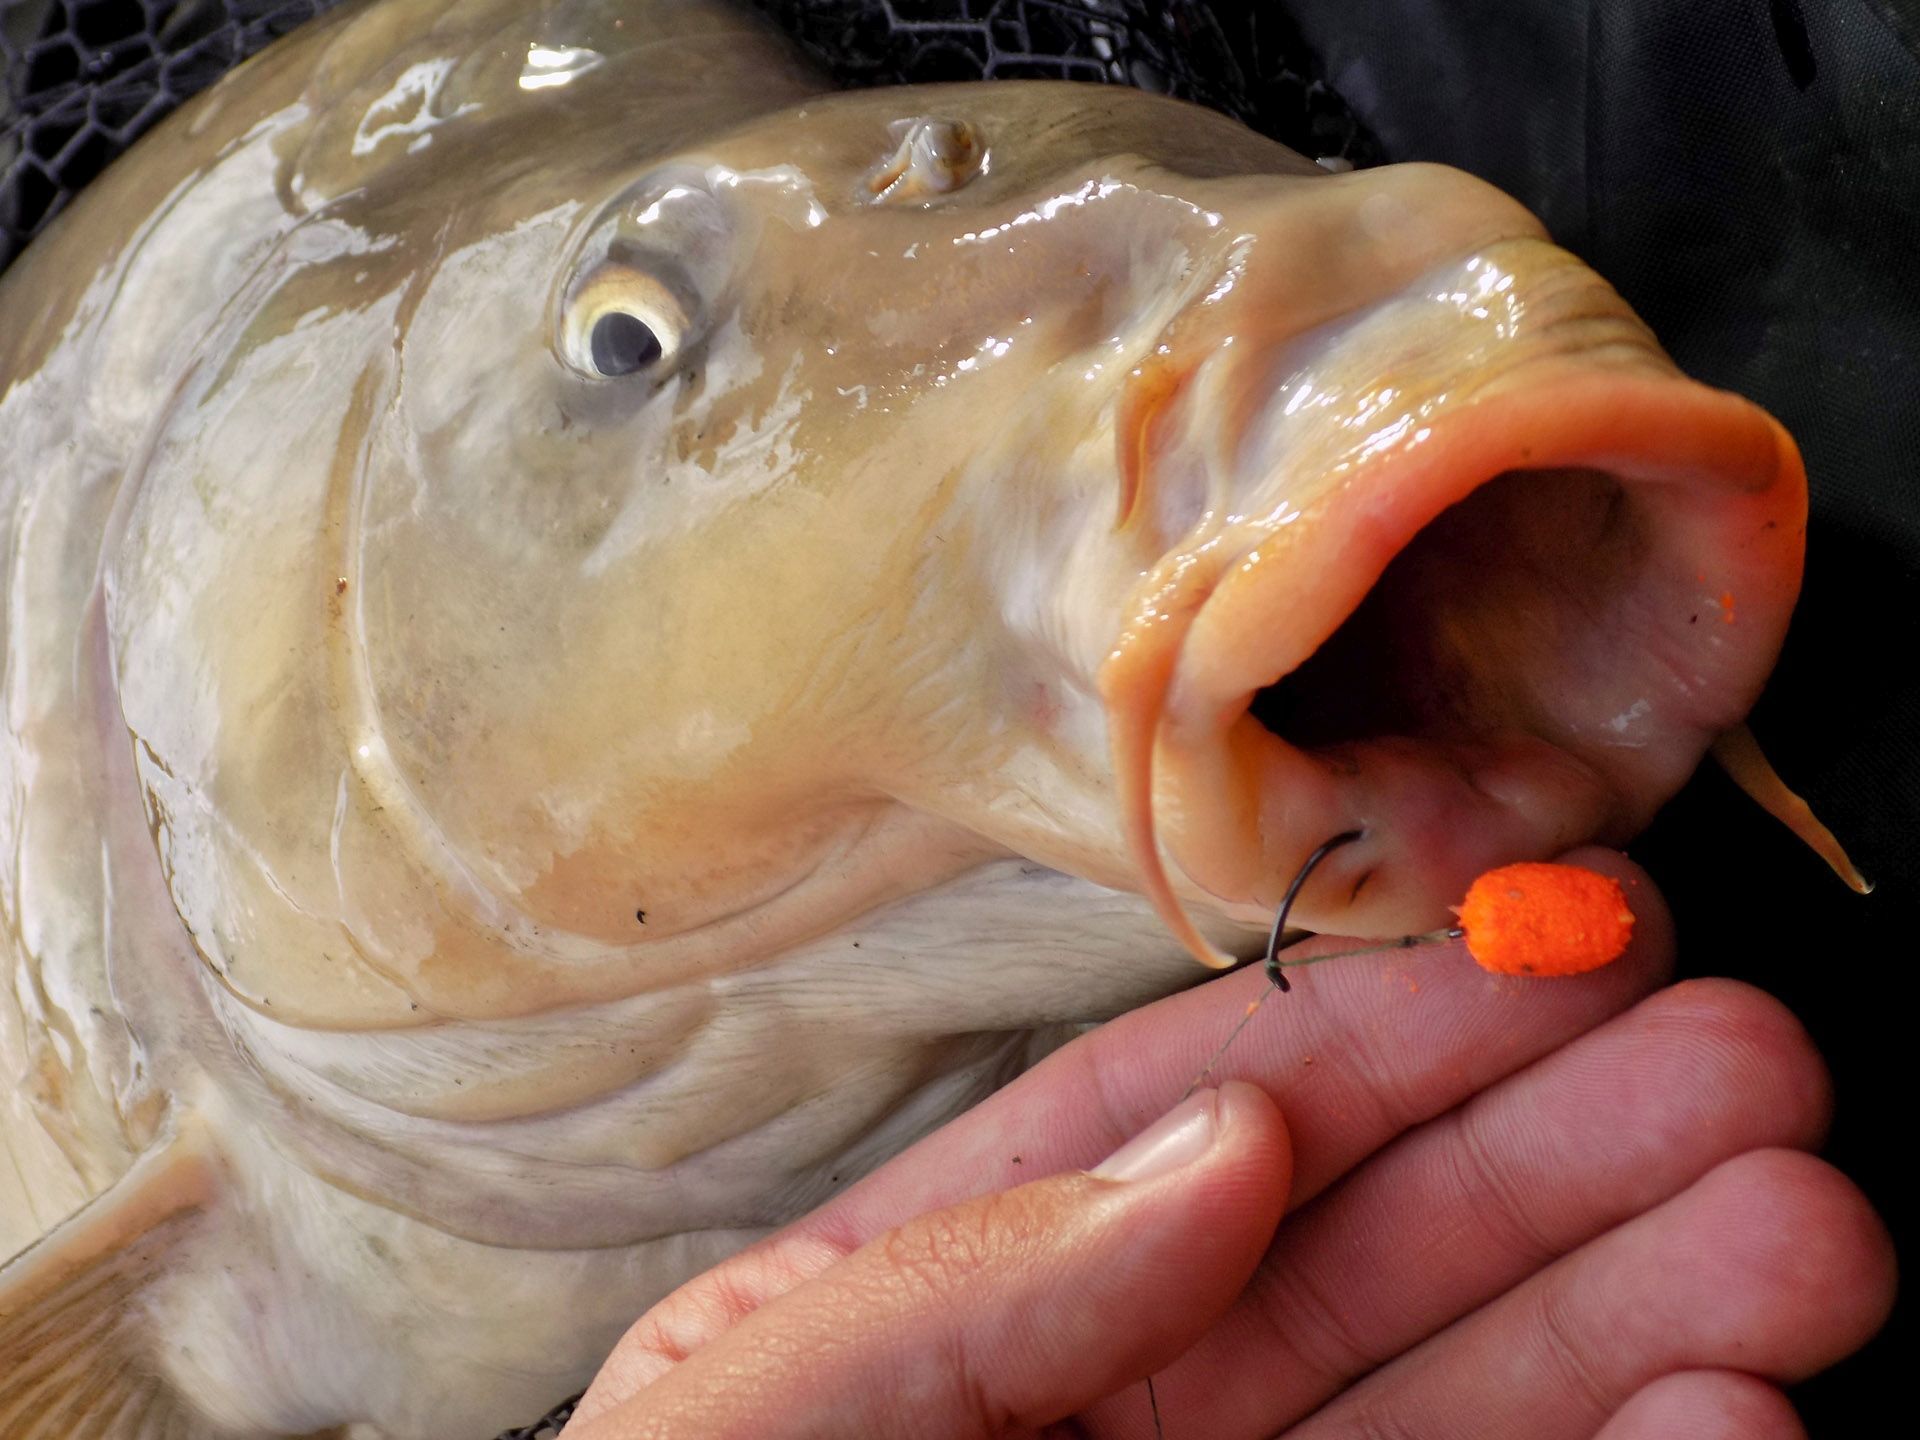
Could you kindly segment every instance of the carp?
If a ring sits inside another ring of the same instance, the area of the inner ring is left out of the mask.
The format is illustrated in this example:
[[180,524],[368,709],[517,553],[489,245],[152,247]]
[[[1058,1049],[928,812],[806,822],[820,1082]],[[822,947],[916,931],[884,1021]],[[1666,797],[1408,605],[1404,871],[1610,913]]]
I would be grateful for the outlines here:
[[1193,981],[1203,960],[1250,954],[1299,859],[1334,831],[1363,830],[1316,872],[1296,911],[1309,927],[1380,936],[1433,924],[1480,869],[1635,833],[1757,698],[1799,588],[1807,489],[1791,439],[1752,403],[1684,378],[1616,293],[1494,188],[1434,165],[1333,173],[1221,116],[1147,93],[1039,82],[835,94],[755,18],[709,0],[369,0],[309,23],[182,109],[91,188],[0,280],[0,523],[6,719],[0,734],[0,1258],[0,1431],[13,1440],[492,1436],[581,1384],[632,1318],[676,1284],[819,1201],[1086,1026]]

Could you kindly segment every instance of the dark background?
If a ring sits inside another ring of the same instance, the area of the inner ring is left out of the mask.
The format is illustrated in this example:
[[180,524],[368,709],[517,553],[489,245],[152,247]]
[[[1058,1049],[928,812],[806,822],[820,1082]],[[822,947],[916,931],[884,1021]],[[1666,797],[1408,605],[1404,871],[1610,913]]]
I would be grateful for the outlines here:
[[[1676,905],[1685,974],[1733,974],[1777,993],[1801,1016],[1834,1067],[1841,1109],[1826,1154],[1865,1187],[1909,1254],[1915,1227],[1914,964],[1920,957],[1920,422],[1920,0],[928,0],[757,0],[845,84],[1041,75],[1141,85],[1207,102],[1312,155],[1451,162],[1513,192],[1620,289],[1689,373],[1757,399],[1795,433],[1807,460],[1813,504],[1806,587],[1782,661],[1752,723],[1783,775],[1807,795],[1880,889],[1857,898],[1714,771],[1702,772],[1634,849]],[[109,159],[182,98],[332,0],[0,0],[0,264]],[[1851,1436],[1914,1423],[1906,1372],[1916,1358],[1911,1302],[1867,1351],[1794,1392],[1814,1437]]]

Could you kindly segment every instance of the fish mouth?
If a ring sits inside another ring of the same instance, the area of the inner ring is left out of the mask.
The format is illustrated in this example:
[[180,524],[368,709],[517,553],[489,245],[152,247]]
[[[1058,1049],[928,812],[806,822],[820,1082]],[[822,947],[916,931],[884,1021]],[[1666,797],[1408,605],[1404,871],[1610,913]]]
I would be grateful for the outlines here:
[[[1225,961],[1185,915],[1182,893],[1244,920],[1271,909],[1307,855],[1333,834],[1363,831],[1317,870],[1295,911],[1306,927],[1382,937],[1442,923],[1476,873],[1507,861],[1548,858],[1582,842],[1623,843],[1686,781],[1710,743],[1750,709],[1776,659],[1799,584],[1806,518],[1805,471],[1786,431],[1750,402],[1685,379],[1641,333],[1632,343],[1553,349],[1477,387],[1452,383],[1453,404],[1416,404],[1387,444],[1344,449],[1299,506],[1282,501],[1199,534],[1150,574],[1101,676],[1130,851],[1168,925],[1205,961]],[[1325,453],[1293,446],[1296,463]]]

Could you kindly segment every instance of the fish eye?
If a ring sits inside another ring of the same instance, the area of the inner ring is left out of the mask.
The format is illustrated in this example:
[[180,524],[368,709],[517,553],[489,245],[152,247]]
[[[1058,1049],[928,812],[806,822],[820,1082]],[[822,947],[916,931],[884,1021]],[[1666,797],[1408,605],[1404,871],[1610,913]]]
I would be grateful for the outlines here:
[[567,299],[562,326],[562,350],[570,366],[591,378],[608,380],[669,370],[677,360],[692,330],[690,307],[666,280],[628,263],[609,260],[587,275]]
[[624,311],[610,311],[600,316],[594,323],[590,338],[591,363],[602,376],[614,377],[632,374],[661,357],[663,348],[656,334],[640,317]]

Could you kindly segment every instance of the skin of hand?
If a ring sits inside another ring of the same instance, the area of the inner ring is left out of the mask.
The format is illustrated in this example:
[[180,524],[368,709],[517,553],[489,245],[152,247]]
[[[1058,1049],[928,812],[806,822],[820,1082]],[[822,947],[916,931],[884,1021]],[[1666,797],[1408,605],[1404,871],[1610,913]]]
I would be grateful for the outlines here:
[[1893,1301],[1895,1263],[1888,1235],[1857,1188],[1816,1157],[1832,1101],[1826,1069],[1793,1016],[1764,993],[1728,980],[1664,985],[1672,965],[1672,923],[1650,880],[1617,853],[1589,849],[1566,858],[1620,877],[1640,920],[1626,957],[1578,979],[1518,980],[1484,974],[1456,947],[1342,961],[1306,972],[1291,995],[1272,997],[1215,1072],[1229,1079],[1162,1114],[1266,982],[1255,967],[1102,1026],[799,1222],[686,1284],[631,1327],[584,1398],[564,1440],[646,1440],[900,1435],[932,1440],[1024,1435],[1153,1436],[1144,1377],[1153,1373],[1167,1440],[1590,1440],[1785,1440],[1805,1433],[1780,1387],[1842,1359],[1878,1330]]

